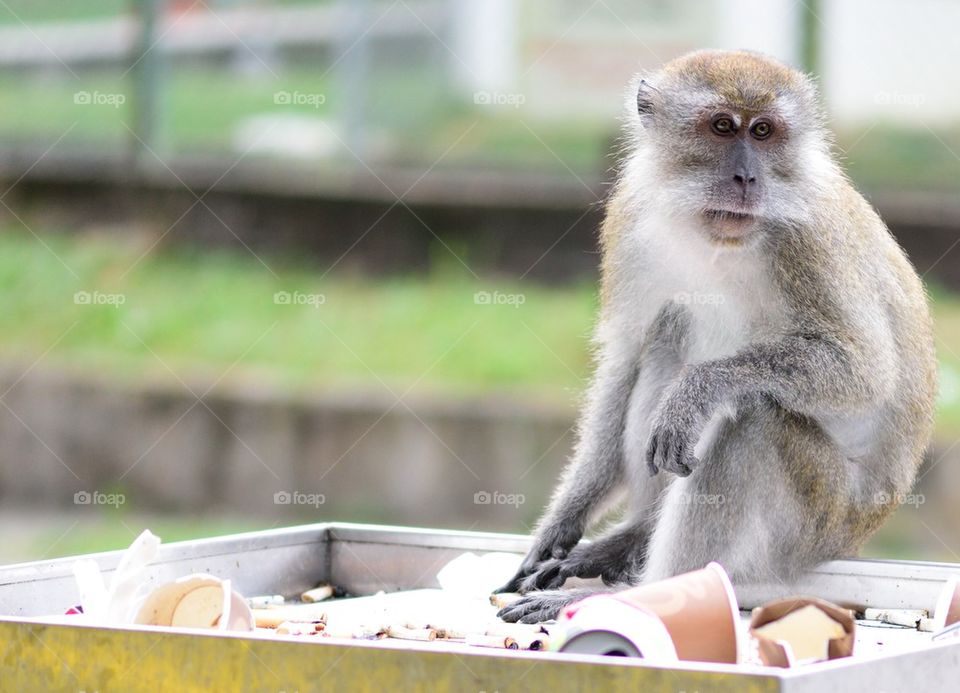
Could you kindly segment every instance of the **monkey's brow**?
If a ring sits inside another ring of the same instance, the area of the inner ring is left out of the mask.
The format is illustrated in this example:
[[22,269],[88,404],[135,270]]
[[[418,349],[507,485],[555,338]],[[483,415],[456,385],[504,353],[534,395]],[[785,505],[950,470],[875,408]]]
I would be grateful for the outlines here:
[[772,107],[759,108],[746,106],[742,103],[731,101],[716,95],[715,98],[704,104],[701,108],[697,109],[699,117],[709,117],[721,113],[733,115],[743,122],[748,122],[760,116],[767,116],[775,118],[779,118],[779,113],[777,109]]

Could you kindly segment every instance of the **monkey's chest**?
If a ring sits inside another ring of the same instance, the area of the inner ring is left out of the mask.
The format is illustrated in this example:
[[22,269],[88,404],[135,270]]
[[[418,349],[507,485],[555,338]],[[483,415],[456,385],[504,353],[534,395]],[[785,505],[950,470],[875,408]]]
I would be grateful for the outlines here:
[[757,334],[762,331],[762,321],[749,305],[729,302],[724,304],[705,306],[686,306],[689,315],[687,336],[683,343],[683,361],[687,363],[697,363],[732,355],[755,340]]
[[676,284],[669,299],[678,304],[686,315],[687,333],[682,341],[682,357],[685,363],[698,363],[732,355],[752,343],[775,336],[783,330],[784,319],[783,302],[761,268],[744,262],[745,267],[704,266],[697,272],[685,272],[674,277]]

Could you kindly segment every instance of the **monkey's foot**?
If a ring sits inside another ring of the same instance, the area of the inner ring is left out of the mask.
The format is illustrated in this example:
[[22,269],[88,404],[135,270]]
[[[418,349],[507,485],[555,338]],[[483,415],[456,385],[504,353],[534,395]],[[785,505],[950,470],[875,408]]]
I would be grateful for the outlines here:
[[559,590],[535,592],[526,595],[517,601],[505,607],[498,612],[497,616],[507,622],[533,624],[555,619],[564,607],[586,596],[583,591]]

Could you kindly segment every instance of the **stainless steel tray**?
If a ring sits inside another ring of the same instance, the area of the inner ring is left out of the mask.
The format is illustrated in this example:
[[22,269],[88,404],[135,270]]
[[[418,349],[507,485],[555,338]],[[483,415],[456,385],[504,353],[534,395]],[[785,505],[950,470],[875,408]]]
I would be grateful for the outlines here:
[[[634,660],[528,652],[447,650],[434,644],[393,641],[305,642],[292,638],[225,635],[146,628],[111,628],[34,622],[30,618],[61,613],[79,600],[71,569],[73,558],[0,567],[0,690],[316,690],[549,690],[738,691],[960,691],[960,640],[932,644],[927,633],[862,628],[858,656],[789,670],[689,663],[676,667],[657,666]],[[230,578],[245,595],[278,593],[293,596],[325,579],[358,594],[437,586],[435,575],[444,564],[464,551],[525,551],[529,538],[511,535],[342,524],[320,524],[165,545],[149,576],[157,584],[197,571]],[[944,579],[960,575],[960,565],[905,561],[850,560],[827,563],[795,584],[736,589],[743,609],[776,597],[803,592],[860,608],[871,606],[932,609]],[[120,551],[92,555],[107,574],[116,566]]]

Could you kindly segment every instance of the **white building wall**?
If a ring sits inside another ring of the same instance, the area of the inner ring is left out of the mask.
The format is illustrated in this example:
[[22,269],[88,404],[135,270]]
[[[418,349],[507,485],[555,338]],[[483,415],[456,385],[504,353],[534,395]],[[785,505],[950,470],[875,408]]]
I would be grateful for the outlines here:
[[748,49],[762,52],[795,66],[799,66],[801,58],[800,25],[800,12],[802,5],[796,0],[717,0],[712,7],[715,23],[716,47],[727,49]]
[[820,15],[823,21],[821,62],[824,94],[835,120],[843,124],[889,121],[920,125],[941,125],[960,121],[960,2],[949,0],[824,0]]

